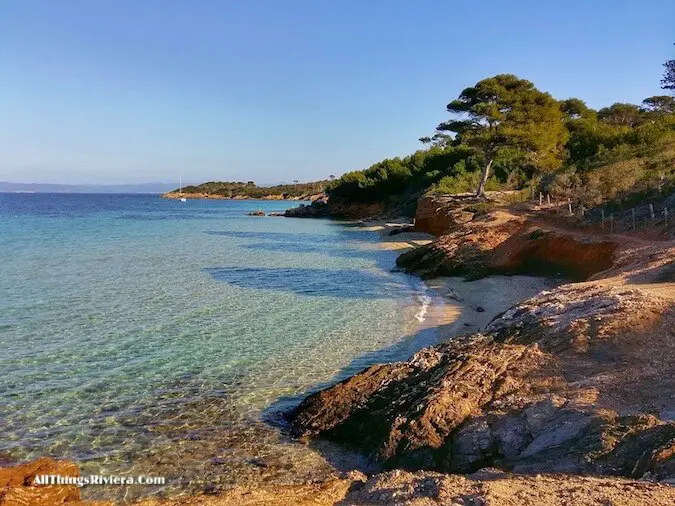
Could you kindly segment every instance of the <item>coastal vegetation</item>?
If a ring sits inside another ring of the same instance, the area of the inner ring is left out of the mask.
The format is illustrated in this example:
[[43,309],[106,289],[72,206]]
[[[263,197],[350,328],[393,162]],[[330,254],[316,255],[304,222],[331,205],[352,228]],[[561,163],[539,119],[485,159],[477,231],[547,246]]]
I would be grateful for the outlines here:
[[664,65],[665,68],[664,77],[661,82],[663,89],[675,90],[675,60],[668,60]]
[[[303,183],[295,182],[292,184],[283,184],[271,186],[258,186],[254,181],[242,182],[222,182],[212,181],[197,185],[190,185],[182,188],[182,194],[199,194],[215,196],[224,198],[259,199],[272,197],[285,198],[297,198],[314,195],[323,192],[329,181],[322,181]],[[177,189],[171,193],[179,193]]]
[[[423,148],[407,156],[384,159],[363,170],[349,171],[340,177],[316,182],[259,186],[252,182],[209,182],[184,187],[181,192],[187,196],[244,199],[304,199],[324,193],[329,197],[334,214],[344,214],[349,206],[372,210],[372,203],[385,211],[395,209],[398,214],[414,214],[417,201],[422,195],[476,193],[480,196],[491,190],[526,190],[528,194],[544,193],[556,198],[567,198],[588,208],[608,203],[614,210],[632,205],[646,197],[656,201],[675,190],[675,97],[663,94],[645,98],[640,104],[617,103],[595,110],[579,98],[556,99],[529,81],[510,74],[500,74],[483,80],[465,89],[445,107],[450,117],[436,127],[433,135],[420,138]],[[661,85],[666,92],[675,92],[675,59],[664,63],[665,70]]]
[[[402,158],[385,159],[364,170],[351,171],[327,185],[326,192],[332,200],[350,203],[381,202],[390,207],[398,206],[407,201],[414,201],[423,194],[448,194],[503,189],[525,189],[570,198],[590,208],[609,201],[616,203],[633,201],[641,195],[665,194],[675,189],[675,98],[667,94],[645,98],[640,104],[616,103],[595,111],[579,98],[556,100],[548,93],[538,90],[533,83],[509,74],[501,74],[484,80],[464,90],[445,107],[451,118],[436,127],[434,135],[420,138],[425,148]],[[664,63],[665,73],[661,83],[664,90],[675,90],[675,59]]]

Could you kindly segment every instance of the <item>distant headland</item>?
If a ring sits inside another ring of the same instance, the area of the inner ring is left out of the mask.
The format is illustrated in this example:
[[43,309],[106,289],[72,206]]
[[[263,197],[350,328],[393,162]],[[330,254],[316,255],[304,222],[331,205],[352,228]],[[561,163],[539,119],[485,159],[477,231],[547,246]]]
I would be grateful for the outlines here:
[[283,184],[265,187],[256,185],[254,181],[244,182],[207,182],[196,186],[190,185],[180,189],[175,189],[163,194],[162,198],[176,199],[180,198],[201,199],[262,200],[316,200],[324,196],[324,191],[329,181],[322,181],[303,183]]

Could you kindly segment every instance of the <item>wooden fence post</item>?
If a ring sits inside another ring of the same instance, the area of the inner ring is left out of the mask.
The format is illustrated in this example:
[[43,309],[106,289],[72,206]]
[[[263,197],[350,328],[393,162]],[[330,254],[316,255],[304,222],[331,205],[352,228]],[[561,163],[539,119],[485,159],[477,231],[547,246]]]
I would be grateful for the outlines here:
[[547,207],[550,208],[551,206],[551,201],[550,194],[547,194]]
[[652,220],[652,222],[655,218],[654,209],[652,204],[650,202],[649,206],[650,216]]
[[605,214],[604,209],[601,209],[601,224],[603,230],[605,227]]
[[665,226],[668,227],[668,211],[667,207],[664,207],[664,211]]
[[539,194],[539,207],[541,208],[543,205],[543,195],[541,191]]
[[568,198],[568,207],[569,215],[572,216],[573,214],[572,210],[572,206],[570,198]]

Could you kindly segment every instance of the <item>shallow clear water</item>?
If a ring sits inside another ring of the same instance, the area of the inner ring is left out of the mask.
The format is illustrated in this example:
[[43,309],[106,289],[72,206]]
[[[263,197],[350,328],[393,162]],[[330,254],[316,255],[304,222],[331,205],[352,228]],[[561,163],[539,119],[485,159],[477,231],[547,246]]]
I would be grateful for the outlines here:
[[[423,343],[404,337],[415,334],[420,301],[426,297],[416,279],[390,271],[397,253],[376,248],[377,234],[332,221],[245,216],[251,210],[280,211],[296,203],[236,201],[173,201],[145,195],[0,194],[0,417],[2,428],[0,452],[18,460],[45,454],[75,459],[86,470],[134,474],[137,470],[167,475],[175,491],[253,479],[272,479],[285,471],[299,479],[320,471],[321,465],[312,451],[287,442],[271,425],[306,392],[351,374],[371,363],[404,358]],[[259,456],[273,458],[275,464],[255,462]]]

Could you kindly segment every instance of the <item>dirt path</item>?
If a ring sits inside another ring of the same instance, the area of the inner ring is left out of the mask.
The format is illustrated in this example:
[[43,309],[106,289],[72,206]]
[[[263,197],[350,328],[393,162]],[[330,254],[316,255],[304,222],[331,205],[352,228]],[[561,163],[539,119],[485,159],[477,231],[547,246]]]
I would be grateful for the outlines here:
[[604,240],[614,240],[623,247],[638,246],[650,246],[659,244],[663,245],[669,242],[675,244],[675,241],[664,241],[652,240],[639,237],[633,234],[603,232],[599,232],[590,228],[582,228],[567,224],[559,217],[536,212],[537,211],[528,211],[520,213],[508,208],[503,208],[493,214],[505,222],[512,220],[523,220],[529,227],[544,229],[569,235],[580,238],[584,238],[593,237]]

